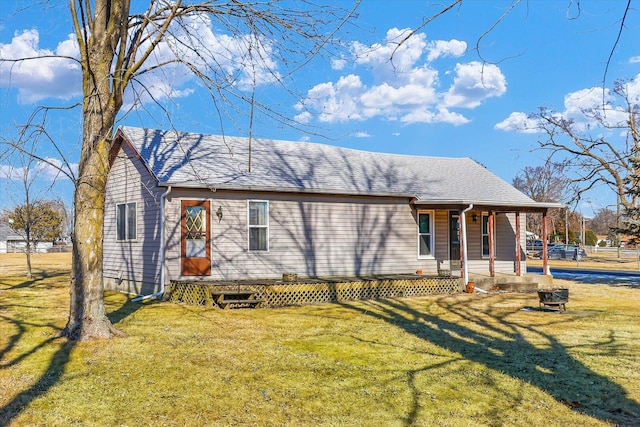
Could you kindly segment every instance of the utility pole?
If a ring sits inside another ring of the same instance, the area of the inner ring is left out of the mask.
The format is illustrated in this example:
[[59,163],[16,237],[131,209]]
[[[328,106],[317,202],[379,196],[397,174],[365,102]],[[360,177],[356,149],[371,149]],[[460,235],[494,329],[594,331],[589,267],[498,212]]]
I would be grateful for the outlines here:
[[567,244],[569,243],[568,238],[568,208],[565,208],[565,244]]
[[620,230],[619,232],[620,226],[620,194],[618,194],[617,197],[617,201],[616,205],[617,209],[616,216],[616,225],[617,231],[616,229],[617,250],[617,256],[619,260],[621,257],[621,247]]

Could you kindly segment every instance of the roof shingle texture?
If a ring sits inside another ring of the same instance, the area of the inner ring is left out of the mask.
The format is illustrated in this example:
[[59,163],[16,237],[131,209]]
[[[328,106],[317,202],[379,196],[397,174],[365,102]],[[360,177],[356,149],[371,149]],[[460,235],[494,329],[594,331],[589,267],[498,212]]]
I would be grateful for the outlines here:
[[250,151],[248,138],[221,136],[126,127],[119,128],[161,185],[167,185],[225,189],[246,189],[261,190],[414,197],[423,202],[448,202],[532,205],[534,201],[470,158],[448,158],[400,155],[370,152],[312,143],[257,139],[252,139]]

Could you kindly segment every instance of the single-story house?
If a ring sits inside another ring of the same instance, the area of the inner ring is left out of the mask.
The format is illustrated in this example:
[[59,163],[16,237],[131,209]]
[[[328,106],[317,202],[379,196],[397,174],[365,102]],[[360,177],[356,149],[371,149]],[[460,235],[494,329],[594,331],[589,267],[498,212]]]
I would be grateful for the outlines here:
[[294,273],[301,277],[336,277],[410,273],[433,274],[446,271],[466,281],[471,273],[492,276],[503,273],[518,276],[526,271],[524,215],[528,212],[543,212],[561,205],[537,203],[470,158],[444,158],[374,153],[321,144],[207,135],[121,126],[114,137],[110,159],[112,165],[107,182],[104,231],[104,288],[140,295],[163,293],[165,284],[175,280],[238,280],[280,278],[285,273]]
[[[11,228],[9,224],[0,221],[0,253],[21,253],[26,251],[26,239]],[[44,253],[50,251],[53,245],[52,242],[38,242],[37,244],[33,243],[31,248],[32,252]]]

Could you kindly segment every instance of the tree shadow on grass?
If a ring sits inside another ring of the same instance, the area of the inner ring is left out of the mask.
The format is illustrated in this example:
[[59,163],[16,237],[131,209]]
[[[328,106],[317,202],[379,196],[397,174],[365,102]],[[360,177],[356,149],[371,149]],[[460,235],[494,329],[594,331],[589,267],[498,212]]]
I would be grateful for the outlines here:
[[[444,310],[449,318],[452,313],[458,320],[445,320],[443,316],[421,312],[401,300],[386,300],[344,305],[365,315],[375,317],[418,337],[462,356],[467,359],[526,382],[546,392],[559,402],[582,414],[621,426],[640,426],[640,403],[629,398],[622,387],[592,370],[571,356],[559,341],[536,326],[510,322],[504,318],[512,312],[501,315],[487,311],[480,313],[476,307],[471,308],[467,300],[441,298],[434,301],[439,310]],[[409,410],[406,425],[414,425],[419,409],[417,398],[414,398],[414,407]],[[597,344],[603,352],[614,352],[615,338],[610,337],[608,342]],[[528,341],[524,333],[546,343],[537,346]],[[412,386],[415,396],[421,393]]]
[[[14,310],[40,308],[43,312],[51,307],[52,301],[60,302],[60,292],[66,292],[67,287],[54,280],[50,286],[48,281],[44,284],[39,282],[45,278],[51,278],[53,275],[43,275],[16,285],[2,289],[5,293],[0,301],[0,320],[7,325],[13,325],[11,329],[15,331],[0,350],[0,369],[6,369],[16,366],[29,357],[53,345],[57,347],[47,366],[42,372],[41,376],[34,384],[17,394],[10,401],[0,408],[0,427],[8,426],[25,408],[37,399],[45,395],[61,378],[70,359],[70,355],[78,342],[55,335],[55,331],[60,332],[60,328],[53,323],[38,323],[37,319],[24,320],[22,315]],[[107,315],[112,322],[117,323],[126,318],[142,307],[142,304],[134,303],[129,299]],[[45,328],[50,331],[54,331],[50,337],[43,340],[28,338],[29,328]],[[59,294],[51,294],[51,300],[44,294],[27,298],[23,292],[27,289],[40,288],[45,286],[45,291]],[[15,298],[26,299],[34,303],[29,305],[6,303],[12,300],[11,292],[16,293]],[[29,348],[10,358],[8,356],[19,346]]]
[[[4,276],[1,283],[7,285],[6,289],[7,291],[11,290],[33,288],[43,288],[47,289],[55,287],[55,281],[59,279],[68,279],[69,275],[69,271],[57,270],[52,270],[50,271],[34,273],[31,278],[24,278],[24,276]],[[13,285],[8,285],[9,282],[13,282],[14,278],[22,281]]]
[[36,399],[48,392],[51,387],[57,383],[63,374],[71,352],[75,346],[76,342],[60,338],[63,342],[53,356],[48,367],[35,384],[18,394],[8,403],[0,409],[0,427],[8,426],[13,419],[27,406]]
[[132,298],[127,298],[127,300],[123,303],[116,309],[108,313],[107,316],[114,325],[118,323],[128,317],[132,315],[141,308],[143,307],[143,304],[139,302],[132,302]]

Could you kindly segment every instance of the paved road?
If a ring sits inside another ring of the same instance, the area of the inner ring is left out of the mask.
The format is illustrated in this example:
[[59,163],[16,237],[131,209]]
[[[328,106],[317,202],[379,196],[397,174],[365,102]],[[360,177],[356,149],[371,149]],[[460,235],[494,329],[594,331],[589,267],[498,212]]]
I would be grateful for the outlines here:
[[[640,287],[640,271],[622,271],[600,270],[573,268],[555,268],[551,267],[551,273],[555,278],[575,281],[580,283],[591,284],[601,283],[615,285],[628,285]],[[540,267],[528,267],[526,272],[541,274],[543,269]]]

